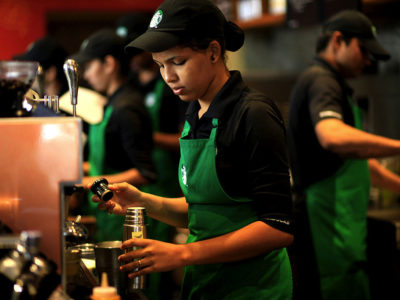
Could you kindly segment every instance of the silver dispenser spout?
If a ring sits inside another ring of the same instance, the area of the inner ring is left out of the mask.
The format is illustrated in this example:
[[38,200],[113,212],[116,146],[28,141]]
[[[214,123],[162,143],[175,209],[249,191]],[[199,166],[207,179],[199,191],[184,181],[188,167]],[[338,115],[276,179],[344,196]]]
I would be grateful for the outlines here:
[[71,59],[67,59],[69,60],[66,60],[63,66],[64,71],[68,82],[70,95],[71,97],[71,103],[73,107],[73,115],[75,118],[76,114],[77,97],[78,93],[78,69],[79,67],[75,60]]
[[41,65],[39,63],[37,71],[37,73],[38,86],[38,90],[39,98],[43,98],[45,94],[44,85],[44,71]]

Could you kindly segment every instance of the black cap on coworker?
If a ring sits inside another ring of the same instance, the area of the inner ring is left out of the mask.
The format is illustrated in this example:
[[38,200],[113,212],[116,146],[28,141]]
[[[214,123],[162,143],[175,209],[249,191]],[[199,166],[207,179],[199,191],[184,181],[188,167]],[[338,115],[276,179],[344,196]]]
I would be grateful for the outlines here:
[[244,41],[244,32],[237,25],[227,20],[221,11],[210,0],[165,0],[158,8],[153,16],[146,32],[134,40],[126,46],[125,50],[129,53],[132,49],[137,48],[152,52],[158,52],[166,50],[170,48],[197,38],[220,38],[225,41],[225,46],[227,50],[234,51],[240,49]]
[[30,44],[26,52],[12,57],[17,60],[32,61],[37,61],[41,65],[43,69],[47,69],[53,65],[56,66],[63,65],[64,62],[67,56],[67,52],[56,40],[51,37],[44,37]]
[[112,55],[119,60],[125,60],[124,45],[124,40],[111,29],[107,28],[95,32],[82,42],[79,52],[72,56],[80,63],[85,63],[91,60],[98,58],[103,58],[108,55]]
[[376,28],[369,19],[369,18],[360,12],[355,10],[345,10],[336,14],[326,21],[323,27],[323,32],[335,31],[339,31],[346,35],[350,37],[357,37],[362,43],[365,47],[372,55],[375,59],[382,60],[387,60],[390,58],[390,54],[380,45],[376,38]]
[[129,42],[135,39],[146,31],[149,23],[151,19],[151,15],[145,13],[133,12],[122,16],[117,19],[115,32],[121,37],[125,39],[128,43]]

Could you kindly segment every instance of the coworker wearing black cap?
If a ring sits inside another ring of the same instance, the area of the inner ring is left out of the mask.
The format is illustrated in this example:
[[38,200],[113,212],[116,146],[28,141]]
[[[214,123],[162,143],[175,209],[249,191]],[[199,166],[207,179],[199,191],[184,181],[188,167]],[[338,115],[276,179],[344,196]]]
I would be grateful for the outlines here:
[[[144,102],[152,120],[154,148],[152,155],[157,172],[157,182],[141,187],[142,191],[166,197],[180,197],[182,193],[179,186],[178,176],[176,176],[179,162],[179,139],[184,123],[184,115],[187,108],[187,103],[180,100],[165,83],[160,74],[158,65],[154,62],[150,52],[137,49],[137,51],[130,51],[130,66],[131,72],[137,80],[136,85],[144,96]],[[148,276],[147,281],[148,283],[144,292],[149,300],[172,298],[173,293],[179,288],[180,281],[175,279],[177,274],[181,274],[182,270],[178,269],[171,272],[154,273]],[[122,16],[117,20],[116,33],[130,42],[145,32],[151,19],[151,15],[134,12]],[[174,227],[146,216],[147,232],[147,237],[166,242],[171,242],[177,231]]]
[[39,62],[39,63],[43,69],[43,86],[38,86],[34,87],[40,94],[47,95],[56,95],[60,96],[68,90],[68,84],[63,69],[63,65],[67,57],[67,51],[53,38],[48,36],[37,40],[28,46],[27,52],[14,56],[14,59],[18,60],[35,61]]
[[400,154],[400,142],[371,134],[362,131],[362,120],[361,111],[352,98],[352,91],[346,82],[346,78],[353,78],[360,75],[364,67],[370,64],[372,59],[385,60],[390,57],[386,50],[377,42],[375,28],[369,19],[359,11],[347,10],[335,15],[324,24],[322,34],[318,40],[316,50],[317,54],[313,64],[298,78],[291,95],[288,130],[289,145],[295,194],[295,232],[294,253],[298,271],[295,292],[296,297],[300,299],[370,299],[369,282],[366,270],[366,225],[370,183],[391,189],[400,194],[400,178],[382,167],[374,158]]
[[[142,248],[120,256],[120,261],[126,263],[121,268],[132,276],[170,270],[185,265],[185,273],[182,285],[181,299],[291,299],[292,293],[291,267],[285,247],[291,243],[290,214],[291,206],[290,187],[283,120],[274,103],[265,96],[248,88],[244,83],[238,71],[229,72],[225,62],[226,50],[237,51],[245,41],[243,31],[235,24],[227,21],[219,9],[209,0],[168,0],[163,2],[154,15],[147,31],[128,45],[127,52],[136,47],[151,52],[165,81],[181,100],[190,102],[186,116],[187,120],[180,140],[181,156],[179,170],[179,179],[184,198],[167,198],[141,192],[134,187],[124,183],[109,186],[116,192],[114,198],[107,203],[100,204],[98,208],[122,215],[128,206],[145,206],[149,216],[175,226],[189,228],[190,233],[186,244],[171,244],[149,239],[142,240],[132,239],[124,243],[122,248],[136,246]],[[94,196],[95,203],[100,200]]]
[[[142,96],[127,83],[128,66],[123,47],[123,40],[110,29],[102,29],[94,33],[83,42],[80,51],[74,57],[84,65],[84,77],[94,90],[107,95],[107,103],[104,109],[103,120],[98,124],[90,125],[89,132],[89,162],[84,169],[89,173],[83,179],[84,187],[101,177],[106,178],[110,183],[124,181],[140,186],[154,181],[156,177],[151,157],[152,145],[152,129],[149,116],[143,104]],[[91,201],[89,201],[88,213],[95,213],[97,221],[97,232],[94,240],[99,241],[121,239],[123,218],[118,216],[110,216],[105,213],[94,208]]]

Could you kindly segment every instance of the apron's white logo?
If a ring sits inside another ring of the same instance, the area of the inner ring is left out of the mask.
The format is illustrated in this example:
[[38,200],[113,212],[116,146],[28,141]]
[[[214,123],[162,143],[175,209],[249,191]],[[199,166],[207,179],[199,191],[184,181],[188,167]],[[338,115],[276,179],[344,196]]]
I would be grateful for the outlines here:
[[149,27],[152,28],[157,28],[158,24],[161,22],[163,15],[163,14],[162,10],[157,10],[154,14],[151,20]]
[[186,168],[183,164],[181,168],[181,173],[182,181],[185,186],[187,186],[187,175]]
[[155,93],[149,93],[145,98],[145,103],[146,107],[152,107],[155,103]]

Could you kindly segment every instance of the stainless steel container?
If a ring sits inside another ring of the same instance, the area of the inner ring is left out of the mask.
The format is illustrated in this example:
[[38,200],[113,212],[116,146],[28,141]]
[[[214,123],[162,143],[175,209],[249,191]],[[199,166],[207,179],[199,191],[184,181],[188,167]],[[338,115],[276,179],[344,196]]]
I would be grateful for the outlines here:
[[122,250],[120,249],[122,242],[120,241],[105,241],[96,244],[94,250],[95,252],[96,268],[99,278],[101,278],[103,272],[107,273],[109,285],[117,288],[118,294],[124,295],[126,287],[126,281],[125,274],[119,270],[120,264],[117,258],[122,254]]
[[[145,220],[144,222],[145,216],[145,207],[129,207],[126,213],[125,222],[123,226],[123,241],[125,241],[134,238],[146,238],[147,234],[146,233]],[[127,289],[127,293],[133,293],[137,290],[143,289],[145,286],[145,276],[140,276],[132,279],[128,278]],[[125,250],[125,253],[138,249],[135,247]]]

